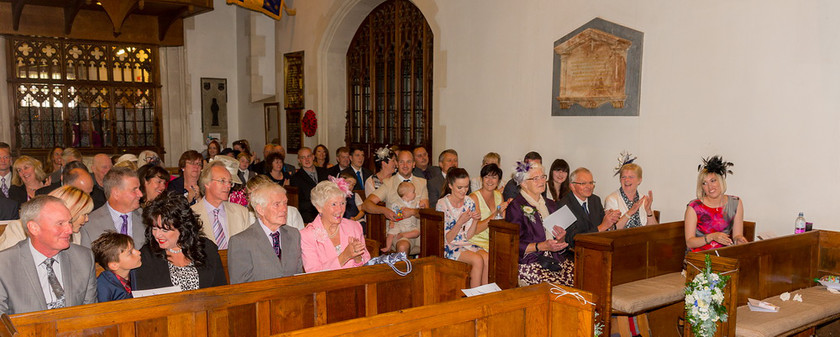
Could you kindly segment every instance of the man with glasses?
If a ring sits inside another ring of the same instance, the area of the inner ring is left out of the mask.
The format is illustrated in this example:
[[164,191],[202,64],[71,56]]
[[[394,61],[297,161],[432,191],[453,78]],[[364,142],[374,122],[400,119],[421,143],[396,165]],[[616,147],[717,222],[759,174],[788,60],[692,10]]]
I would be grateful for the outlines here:
[[199,179],[199,185],[204,197],[190,208],[201,218],[204,235],[215,243],[220,250],[227,249],[230,238],[249,227],[249,213],[245,207],[228,201],[230,191],[233,185],[240,182],[238,176],[232,176],[222,160],[210,162],[203,170]]
[[561,205],[567,205],[577,219],[571,226],[567,228],[565,238],[570,247],[574,248],[574,239],[577,234],[595,232],[605,231],[612,227],[617,221],[620,215],[620,211],[616,210],[604,211],[601,200],[598,196],[593,194],[595,186],[595,182],[591,173],[588,169],[582,167],[574,170],[570,175],[570,186],[572,193],[569,193],[560,201]]

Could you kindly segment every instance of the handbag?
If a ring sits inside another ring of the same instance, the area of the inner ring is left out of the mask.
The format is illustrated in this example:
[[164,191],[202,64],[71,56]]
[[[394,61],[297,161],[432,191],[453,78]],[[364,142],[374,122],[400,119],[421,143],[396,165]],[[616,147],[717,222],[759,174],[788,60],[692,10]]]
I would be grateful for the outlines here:
[[[370,259],[365,265],[366,266],[380,264],[386,264],[390,266],[394,271],[396,273],[401,276],[405,276],[412,272],[412,265],[405,252],[398,252],[385,255],[381,255]],[[401,261],[406,263],[406,271],[402,271],[398,269],[395,265],[396,263]]]
[[562,270],[561,262],[556,259],[550,255],[550,252],[543,252],[543,254],[537,255],[536,261],[541,267],[550,271],[555,272]]

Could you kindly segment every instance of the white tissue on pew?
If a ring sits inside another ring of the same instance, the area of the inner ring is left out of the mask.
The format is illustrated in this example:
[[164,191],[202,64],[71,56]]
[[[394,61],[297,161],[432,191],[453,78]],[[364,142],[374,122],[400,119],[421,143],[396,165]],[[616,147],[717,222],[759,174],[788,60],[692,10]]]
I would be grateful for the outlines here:
[[748,306],[751,311],[760,312],[779,312],[779,307],[767,302],[756,300],[748,297]]
[[827,288],[828,291],[833,294],[840,294],[840,290],[835,289],[831,288]]
[[801,294],[796,294],[793,299],[795,301],[799,302],[803,302]]
[[144,290],[132,290],[132,296],[135,298],[150,296],[163,294],[181,292],[181,288],[178,286],[171,286],[167,287],[164,287],[152,289]]
[[785,292],[780,295],[780,299],[784,302],[784,301],[788,301],[790,298],[790,294],[789,292]]
[[501,291],[500,287],[495,283],[492,283],[484,285],[468,289],[462,289],[461,291],[468,297]]

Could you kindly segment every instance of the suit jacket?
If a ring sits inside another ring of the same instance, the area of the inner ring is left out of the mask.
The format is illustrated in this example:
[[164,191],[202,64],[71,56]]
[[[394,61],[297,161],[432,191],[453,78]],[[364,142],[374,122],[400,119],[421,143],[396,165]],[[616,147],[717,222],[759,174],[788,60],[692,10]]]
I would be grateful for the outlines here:
[[299,231],[295,228],[286,225],[279,227],[282,254],[279,260],[276,255],[273,248],[259,222],[257,221],[243,231],[231,237],[228,253],[228,266],[231,284],[258,281],[295,275],[303,272],[303,268],[301,256],[300,237]]
[[[233,236],[246,229],[249,223],[249,213],[246,207],[226,201],[223,201],[222,204],[225,210],[227,223],[227,238],[229,243]],[[195,203],[191,208],[199,217],[202,222],[202,230],[207,238],[217,244],[215,237],[211,215],[207,212],[203,200]]]
[[[127,292],[115,274],[108,270],[104,270],[97,278],[97,295],[99,303],[124,299],[133,298],[133,295]],[[135,273],[133,269],[129,275],[129,279],[133,281],[135,278]]]
[[[543,225],[543,219],[539,212],[536,212],[536,206],[529,204],[522,195],[518,194],[511,202],[507,209],[505,221],[518,225],[520,229],[519,252],[519,264],[528,264],[536,261],[536,254],[523,255],[529,244],[534,243],[542,242],[546,240],[546,234]],[[546,200],[546,207],[550,213],[554,213],[559,207],[551,200]],[[534,211],[533,218],[525,215],[523,207],[530,206]],[[559,259],[560,253],[558,252],[554,257]]]
[[[14,314],[38,311],[47,309],[47,305],[30,248],[30,240],[23,240],[6,250],[0,252],[0,283],[0,313]],[[97,301],[95,272],[92,252],[88,249],[71,243],[69,248],[62,251],[55,257],[61,266],[62,286],[65,291],[65,306],[71,306],[94,303]]]
[[589,215],[587,216],[582,206],[578,201],[574,194],[570,192],[560,201],[560,205],[567,205],[577,219],[573,224],[566,229],[566,240],[570,248],[574,248],[574,238],[577,234],[586,233],[598,232],[598,226],[603,220],[605,213],[601,200],[597,195],[591,195],[587,200],[587,207],[589,210]]
[[[355,187],[352,188],[355,190],[364,190],[365,186],[364,185],[368,178],[374,174],[369,168],[362,167],[361,170],[363,180],[358,182]],[[355,170],[350,166],[340,173],[348,173],[354,177],[356,177]],[[336,167],[338,166],[333,166]]]
[[[140,249],[142,262],[142,266],[134,270],[136,281],[132,285],[133,289],[138,290],[152,289],[173,286],[169,270],[167,259],[154,256],[149,245],[145,245]],[[213,242],[206,238],[201,238],[204,242],[204,251],[206,254],[206,260],[203,266],[197,268],[199,279],[199,289],[216,286],[228,285],[217,247]]]
[[5,220],[13,220],[19,218],[19,209],[20,205],[17,201],[7,198],[0,193],[0,221]]
[[[427,172],[430,178],[427,179],[427,187],[429,198],[430,205],[436,205],[438,200],[442,196],[441,194],[444,188],[445,180],[441,172],[441,168],[438,166],[432,166],[427,168]],[[415,171],[415,175],[425,178],[424,175],[417,175]]]
[[[93,211],[89,215],[89,221],[80,229],[81,239],[81,245],[89,248],[92,241],[97,239],[102,234],[107,231],[117,231],[117,227],[112,218],[108,208],[103,206]],[[132,233],[129,234],[133,239],[135,247],[141,247],[146,243],[145,230],[145,226],[142,220],[142,209],[139,208],[131,213],[132,225]]]
[[258,174],[258,173],[254,171],[249,169],[248,171],[247,169],[247,176],[244,172],[237,170],[237,176],[239,177],[243,184],[248,183],[246,182],[250,180]]
[[28,197],[25,185],[12,185],[9,189],[9,196],[8,198],[16,201],[21,205],[27,201],[28,201]]
[[298,199],[299,201],[298,208],[305,223],[311,223],[318,214],[317,210],[311,202],[311,190],[320,182],[326,180],[328,176],[325,168],[316,167],[317,182],[313,181],[304,169],[299,170],[291,177],[291,185],[298,187]]
[[[364,251],[360,262],[356,262],[352,259],[348,261],[342,266],[339,262],[337,253],[319,217],[300,232],[302,257],[306,272],[311,272],[356,267],[364,265],[371,257],[367,250]],[[361,226],[358,222],[347,219],[343,219],[339,225],[339,234],[341,249],[342,252],[348,244],[350,237],[354,237],[364,242],[365,238]]]
[[338,164],[336,164],[331,167],[327,168],[327,173],[330,177],[331,176],[338,178],[340,173],[343,172]]

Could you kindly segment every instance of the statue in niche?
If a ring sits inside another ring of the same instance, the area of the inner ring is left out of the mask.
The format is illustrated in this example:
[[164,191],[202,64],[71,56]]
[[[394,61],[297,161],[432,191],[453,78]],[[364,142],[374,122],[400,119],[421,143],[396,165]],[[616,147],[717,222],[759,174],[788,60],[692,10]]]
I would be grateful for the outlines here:
[[220,108],[216,98],[212,98],[212,102],[210,107],[212,115],[212,121],[211,126],[219,126],[219,112]]
[[561,59],[560,87],[557,99],[562,109],[568,109],[575,103],[587,108],[593,109],[609,102],[614,108],[623,108],[627,97],[625,93],[625,84],[627,64],[627,52],[632,42],[593,28],[589,28],[554,48]]

